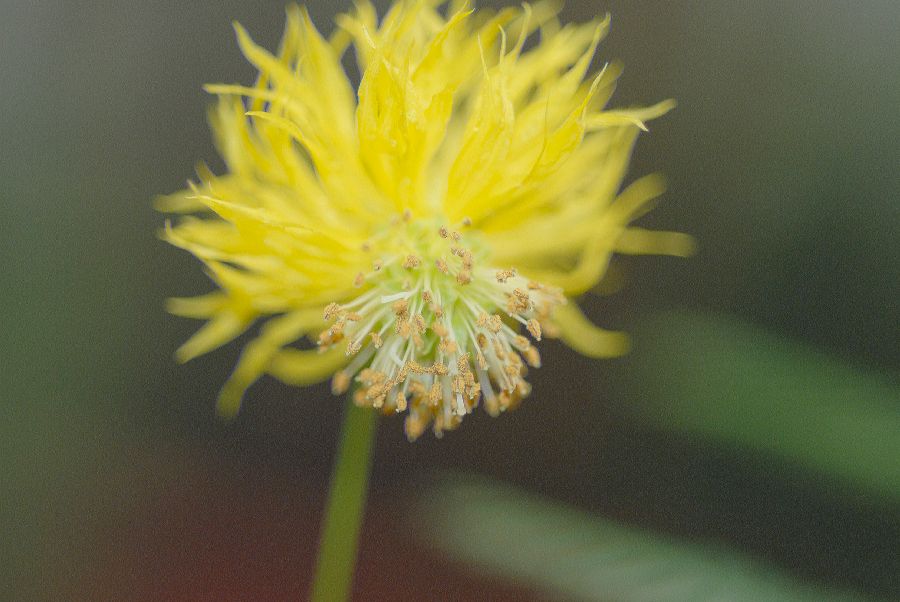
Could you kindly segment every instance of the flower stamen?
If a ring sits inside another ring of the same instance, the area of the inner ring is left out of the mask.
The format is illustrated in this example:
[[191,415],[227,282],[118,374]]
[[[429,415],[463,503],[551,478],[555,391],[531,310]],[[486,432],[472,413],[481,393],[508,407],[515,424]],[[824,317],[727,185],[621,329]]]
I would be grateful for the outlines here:
[[[406,238],[396,233],[390,238],[403,247],[418,245],[419,252],[403,254],[401,261],[385,262],[384,269],[366,279],[372,289],[345,305],[328,304],[324,316],[333,323],[319,336],[320,348],[325,349],[347,338],[347,354],[359,357],[368,348],[371,356],[365,367],[361,363],[336,375],[332,390],[344,391],[353,379],[363,393],[355,398],[358,403],[389,412],[409,411],[405,426],[408,438],[415,440],[429,423],[437,435],[459,424],[461,418],[484,400],[486,409],[493,415],[513,407],[530,389],[524,380],[526,366],[539,367],[541,362],[537,348],[505,322],[498,309],[502,308],[513,324],[520,323],[538,341],[542,335],[540,323],[564,298],[557,290],[524,279],[511,269],[499,270],[476,266],[476,254],[462,235],[441,225],[429,236],[418,231]],[[448,252],[458,265],[454,274],[442,255]]]

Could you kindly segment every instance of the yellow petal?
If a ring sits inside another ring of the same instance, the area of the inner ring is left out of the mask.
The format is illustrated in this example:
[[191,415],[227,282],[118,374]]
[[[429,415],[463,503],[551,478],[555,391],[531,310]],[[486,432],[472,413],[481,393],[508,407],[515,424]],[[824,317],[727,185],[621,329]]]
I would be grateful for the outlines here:
[[571,302],[556,308],[553,316],[553,320],[560,331],[560,338],[575,350],[587,356],[595,358],[607,358],[620,356],[630,351],[630,341],[628,336],[622,332],[604,330],[596,326],[588,320],[575,303]]
[[228,310],[218,314],[211,319],[183,344],[176,350],[176,357],[179,362],[186,362],[215,349],[232,340],[244,331],[249,325],[251,321],[248,316]]
[[590,115],[585,120],[585,124],[588,130],[594,130],[609,127],[628,125],[634,125],[644,131],[648,131],[645,122],[663,115],[673,109],[676,104],[674,100],[666,100],[650,107],[610,111],[606,111]]
[[268,370],[271,359],[280,351],[283,346],[295,340],[304,334],[322,325],[323,321],[322,308],[296,311],[268,321],[262,328],[258,337],[246,345],[234,370],[222,389],[217,402],[217,410],[222,417],[233,417],[239,410],[242,397],[246,389],[264,373]]
[[290,385],[304,385],[311,384],[325,380],[347,363],[348,356],[342,347],[334,347],[323,353],[316,350],[303,351],[294,349],[283,349],[273,356],[268,368],[269,374]]
[[188,298],[171,298],[166,301],[166,307],[167,311],[177,316],[202,319],[210,317],[223,308],[227,301],[227,296],[218,291],[200,296]]
[[694,238],[684,233],[665,231],[655,231],[638,228],[627,228],[620,236],[616,244],[615,250],[620,253],[636,255],[651,254],[667,255],[679,257],[690,257],[696,252],[696,242]]

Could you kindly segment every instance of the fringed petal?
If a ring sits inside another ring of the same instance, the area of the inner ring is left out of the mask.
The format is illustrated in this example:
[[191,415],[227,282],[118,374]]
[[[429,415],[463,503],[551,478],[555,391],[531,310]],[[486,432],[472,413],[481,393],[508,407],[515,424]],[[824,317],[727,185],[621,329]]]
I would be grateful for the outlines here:
[[258,337],[246,345],[234,370],[222,389],[217,402],[217,409],[220,415],[227,417],[234,416],[239,410],[243,394],[249,386],[268,370],[272,358],[286,345],[323,324],[322,310],[318,309],[312,310],[307,309],[294,312],[269,320],[262,328]]
[[666,231],[655,231],[638,228],[628,228],[620,235],[615,247],[615,251],[623,254],[640,255],[649,254],[682,257],[690,257],[696,253],[697,247],[695,239],[689,235],[683,233]]
[[591,323],[573,301],[564,305],[557,307],[553,315],[553,321],[559,330],[560,338],[571,347],[584,355],[594,358],[609,358],[624,355],[630,350],[630,341],[628,335],[622,332],[604,330]]
[[294,385],[307,385],[323,381],[328,379],[348,362],[348,357],[344,350],[337,347],[324,351],[314,350],[304,351],[288,348],[279,350],[272,358],[268,367],[269,374],[287,384]]
[[244,332],[253,319],[247,314],[226,310],[220,312],[213,317],[181,346],[176,350],[176,357],[178,361],[183,363],[209,352],[229,342]]

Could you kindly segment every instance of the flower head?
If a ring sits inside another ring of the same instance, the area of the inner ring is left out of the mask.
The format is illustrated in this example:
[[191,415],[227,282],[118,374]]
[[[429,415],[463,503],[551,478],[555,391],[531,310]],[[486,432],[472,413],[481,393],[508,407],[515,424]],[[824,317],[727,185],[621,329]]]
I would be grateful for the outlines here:
[[[354,13],[340,15],[331,38],[322,38],[303,9],[290,7],[282,44],[274,56],[261,48],[236,24],[239,46],[260,74],[254,86],[207,85],[219,98],[210,122],[227,170],[218,176],[201,165],[197,184],[159,201],[163,210],[183,215],[163,232],[166,240],[200,257],[219,289],[205,296],[170,300],[172,313],[209,320],[177,353],[184,361],[232,340],[257,320],[264,320],[258,335],[248,344],[219,398],[220,413],[236,413],[245,389],[264,373],[297,385],[332,377],[335,394],[353,387],[356,403],[392,412],[406,412],[405,432],[413,440],[431,425],[436,434],[454,427],[480,402],[493,415],[515,406],[529,391],[525,372],[541,364],[535,341],[557,334],[578,351],[595,357],[614,356],[627,350],[626,336],[594,327],[571,298],[597,285],[613,252],[687,254],[691,239],[678,233],[646,231],[629,225],[663,189],[659,177],[642,178],[620,191],[632,146],[645,121],[668,111],[671,101],[641,109],[603,111],[620,70],[615,64],[588,75],[597,45],[607,30],[608,20],[561,27],[552,1],[492,12],[473,11],[463,2],[400,0],[380,21],[368,1],[359,2]],[[361,76],[355,91],[341,63],[352,44]]]

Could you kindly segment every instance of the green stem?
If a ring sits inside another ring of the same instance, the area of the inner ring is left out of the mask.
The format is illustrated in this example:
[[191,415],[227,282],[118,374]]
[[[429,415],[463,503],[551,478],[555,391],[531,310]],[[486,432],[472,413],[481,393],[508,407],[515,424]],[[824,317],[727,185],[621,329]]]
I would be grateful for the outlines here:
[[371,452],[376,426],[377,412],[369,408],[358,408],[348,396],[340,441],[327,503],[311,597],[312,602],[344,602],[349,599],[352,587],[360,529],[365,505],[371,461]]

